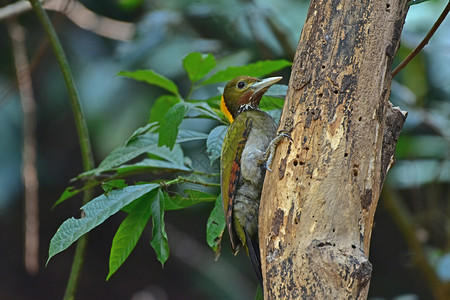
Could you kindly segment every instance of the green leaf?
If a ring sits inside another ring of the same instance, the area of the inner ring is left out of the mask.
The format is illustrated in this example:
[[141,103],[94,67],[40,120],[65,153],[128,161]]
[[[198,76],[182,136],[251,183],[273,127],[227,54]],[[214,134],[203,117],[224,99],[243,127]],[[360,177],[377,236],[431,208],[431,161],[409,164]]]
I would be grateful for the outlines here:
[[173,162],[179,165],[183,165],[184,159],[183,151],[179,145],[175,145],[172,150],[166,147],[158,147],[157,143],[158,135],[154,133],[146,133],[146,134],[137,136],[125,146],[117,148],[110,153],[100,164],[98,168],[80,174],[77,178],[93,175],[97,176],[103,172],[108,172],[113,171],[123,164],[145,153],[149,153],[162,159]]
[[229,126],[223,125],[219,125],[212,130],[208,136],[206,144],[207,148],[206,152],[209,158],[211,166],[221,155],[221,152],[222,148],[223,140],[227,131],[228,127]]
[[158,124],[154,122],[153,123],[149,123],[144,126],[139,128],[135,130],[125,143],[125,145],[127,145],[133,141],[141,135],[148,133],[155,133],[155,129],[159,128],[158,127]]
[[164,216],[164,207],[165,197],[168,197],[167,193],[165,193],[159,189],[157,194],[154,198],[151,205],[152,222],[153,226],[152,233],[152,237],[150,242],[157,255],[157,258],[163,266],[169,256],[169,248],[167,236],[165,229]]
[[203,140],[207,139],[208,135],[208,134],[191,130],[184,129],[180,129],[178,133],[178,137],[177,138],[176,143],[181,143],[191,141],[199,140]]
[[272,85],[266,93],[264,93],[264,96],[267,96],[280,98],[284,100],[286,96],[288,88],[288,86],[283,84],[274,84],[276,85]]
[[64,222],[53,237],[50,243],[49,252],[49,257],[46,263],[55,255],[66,249],[83,235],[105,221],[105,220],[128,204],[160,186],[157,184],[145,184],[141,185],[129,186],[119,190],[113,190],[106,195],[102,195],[95,198],[81,208],[84,213],[84,216],[78,219],[72,217]]
[[157,169],[164,172],[191,172],[192,170],[183,164],[178,164],[173,162],[162,160],[149,158],[133,164],[127,165],[121,165],[120,167],[112,169],[112,170],[117,172],[118,175],[129,173],[134,171],[138,173],[143,173],[144,170],[148,170],[149,173]]
[[213,119],[218,121],[222,120],[218,113],[217,113],[210,107],[208,103],[207,103],[203,101],[201,102],[191,102],[187,103],[187,104],[190,109],[188,113],[187,112],[186,117],[206,118]]
[[53,204],[52,209],[63,202],[69,198],[74,196],[82,191],[82,189],[76,189],[73,187],[67,187],[64,191],[63,193],[57,201]]
[[113,239],[110,255],[109,266],[109,273],[106,280],[108,280],[118,269],[128,257],[136,245],[150,217],[151,213],[150,207],[155,196],[157,195],[158,189],[154,189],[154,190],[146,194],[140,198],[134,201],[136,204],[121,224],[118,229]]
[[150,118],[149,122],[160,122],[164,120],[165,115],[170,108],[176,104],[180,102],[180,99],[174,96],[170,95],[161,95],[156,101],[151,109]]
[[196,52],[194,52],[187,55],[183,60],[183,66],[187,73],[191,82],[194,83],[201,79],[210,71],[215,67],[216,63],[214,56],[211,54],[203,54]]
[[127,186],[128,186],[125,182],[125,180],[123,179],[115,179],[117,180],[113,180],[107,181],[102,183],[101,186],[105,193],[107,193],[115,189],[121,189]]
[[83,186],[82,188],[76,189],[73,187],[67,187],[66,189],[57,201],[52,205],[51,209],[55,208],[58,205],[70,198],[80,193],[81,192],[91,188],[101,183],[98,181],[90,181],[88,185]]
[[277,109],[282,109],[284,105],[284,99],[279,99],[281,98],[263,96],[261,101],[260,104],[260,108],[265,111]]
[[207,242],[208,244],[216,254],[216,260],[220,254],[222,236],[225,228],[225,218],[223,209],[222,198],[220,194],[216,199],[215,205],[208,219],[207,224],[206,234],[207,238]]
[[159,134],[158,146],[168,146],[171,150],[174,146],[178,135],[179,126],[188,110],[188,106],[184,103],[177,103],[168,110],[163,119],[160,123]]
[[177,210],[189,207],[200,203],[209,202],[215,201],[216,197],[215,195],[200,191],[194,190],[186,190],[184,191],[189,197],[183,197],[179,195],[172,197],[166,197],[165,199],[164,208],[167,212],[167,210]]
[[179,93],[176,84],[167,78],[151,70],[137,70],[135,71],[122,71],[118,73],[119,76],[123,76],[134,79],[140,81],[146,82],[152,85],[155,85],[164,89],[170,92],[179,97]]
[[238,76],[244,75],[256,77],[261,77],[282,69],[286,67],[291,66],[291,62],[284,60],[276,60],[272,61],[268,60],[266,61],[258,61],[258,62],[242,66],[227,67],[227,69],[220,71],[213,75],[209,78],[202,82],[203,85],[228,81]]

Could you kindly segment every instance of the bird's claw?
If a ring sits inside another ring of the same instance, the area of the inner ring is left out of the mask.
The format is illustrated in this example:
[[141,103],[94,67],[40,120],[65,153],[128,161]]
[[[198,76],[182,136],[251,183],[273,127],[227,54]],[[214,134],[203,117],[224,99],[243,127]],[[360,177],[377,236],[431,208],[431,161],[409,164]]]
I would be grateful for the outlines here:
[[272,169],[270,168],[275,152],[277,146],[281,141],[284,137],[290,139],[293,143],[293,140],[290,135],[288,135],[286,130],[280,130],[277,135],[270,143],[266,151],[265,160],[264,158],[265,164],[265,169],[272,173]]

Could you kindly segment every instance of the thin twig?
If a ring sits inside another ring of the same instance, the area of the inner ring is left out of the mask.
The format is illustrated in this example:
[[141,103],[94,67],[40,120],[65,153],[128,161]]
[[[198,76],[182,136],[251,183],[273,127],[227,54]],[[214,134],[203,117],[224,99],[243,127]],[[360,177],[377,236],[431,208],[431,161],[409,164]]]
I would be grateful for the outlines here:
[[429,41],[436,31],[446,17],[450,10],[450,0],[449,2],[433,26],[425,37],[422,41],[408,56],[408,57],[403,60],[392,72],[392,77],[393,77],[399,73],[418,53],[423,49],[425,45],[427,45]]
[[[74,115],[81,151],[83,166],[85,171],[91,170],[94,166],[92,150],[87,126],[82,109],[81,105],[69,65],[64,52],[54,28],[51,23],[47,14],[41,5],[40,0],[29,0],[44,29],[47,34],[56,56],[58,62],[60,66],[69,96]],[[76,291],[81,274],[81,270],[86,252],[87,242],[87,235],[85,235],[78,240],[76,250],[68,283],[64,297],[64,299],[74,299]],[[91,189],[84,191],[83,200],[83,204],[87,203],[93,196]],[[90,184],[88,182],[84,184]]]
[[33,91],[31,76],[31,72],[26,51],[25,38],[25,33],[23,28],[14,17],[8,20],[7,25],[12,44],[15,65],[23,115],[23,141],[22,164],[22,178],[24,186],[25,214],[25,241],[24,262],[26,271],[31,275],[35,275],[39,270],[39,217],[38,180],[36,164],[36,106]]
[[[78,1],[70,0],[39,0],[45,9],[57,11],[63,14],[78,26],[99,35],[112,39],[123,41],[130,41],[135,32],[135,25],[131,23],[112,19],[104,16],[99,15],[90,10]],[[2,20],[17,16],[32,9],[28,1],[21,0],[0,8],[0,20]]]

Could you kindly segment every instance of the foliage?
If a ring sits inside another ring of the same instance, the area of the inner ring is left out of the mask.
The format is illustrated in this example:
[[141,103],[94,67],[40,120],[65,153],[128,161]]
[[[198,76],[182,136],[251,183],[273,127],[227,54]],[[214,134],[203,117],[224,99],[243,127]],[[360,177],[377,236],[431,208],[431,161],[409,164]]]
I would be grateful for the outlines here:
[[[216,61],[213,55],[194,52],[184,57],[183,66],[192,85],[188,96],[184,98],[180,95],[177,85],[169,79],[151,70],[123,71],[119,75],[157,86],[169,93],[158,98],[151,110],[151,115],[149,123],[137,129],[123,145],[114,150],[94,169],[79,175],[76,179],[81,180],[89,179],[91,187],[101,184],[105,192],[81,207],[82,217],[78,219],[70,218],[63,223],[51,240],[49,252],[49,260],[55,255],[67,248],[80,237],[102,223],[120,210],[128,214],[119,227],[113,240],[111,249],[109,279],[125,261],[135,246],[150,218],[152,219],[152,237],[150,243],[156,254],[157,258],[163,266],[169,256],[169,245],[164,223],[164,215],[166,211],[182,209],[203,202],[215,202],[206,226],[207,244],[219,255],[222,232],[225,227],[221,198],[216,195],[196,190],[186,189],[180,194],[172,187],[187,182],[200,186],[218,187],[217,160],[220,155],[223,138],[227,128],[219,107],[217,94],[203,101],[189,99],[193,91],[215,83],[228,81],[238,75],[249,74],[263,76],[291,65],[286,60],[262,61],[240,67],[231,67],[206,77],[216,67]],[[204,140],[211,167],[207,172],[197,169],[189,164],[189,158],[184,154],[182,143]],[[216,125],[219,121],[222,125],[215,126],[208,134],[183,126],[186,119],[211,119]],[[271,110],[281,109],[283,102],[272,96],[262,99],[263,106]],[[60,204],[83,190],[69,186],[54,205]],[[138,174],[154,175],[152,179],[128,185],[125,179]],[[274,92],[280,94],[286,91],[285,87],[277,87]]]

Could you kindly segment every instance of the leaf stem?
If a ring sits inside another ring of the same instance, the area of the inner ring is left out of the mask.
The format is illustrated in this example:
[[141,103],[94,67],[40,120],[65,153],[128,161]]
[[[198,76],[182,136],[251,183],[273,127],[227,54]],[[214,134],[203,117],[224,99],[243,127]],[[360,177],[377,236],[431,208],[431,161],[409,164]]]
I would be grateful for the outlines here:
[[[74,115],[81,151],[83,166],[86,172],[94,167],[94,163],[87,125],[84,116],[81,105],[68,62],[55,30],[50,21],[50,19],[38,0],[29,0],[51,43],[61,70],[68,92]],[[85,234],[77,243],[76,250],[69,278],[64,297],[64,299],[74,299],[78,283],[81,275],[81,271],[86,251],[87,243],[87,237]],[[92,189],[84,190],[83,204],[87,203],[92,197]]]
[[423,49],[425,45],[427,45],[429,41],[436,31],[446,17],[450,10],[450,0],[449,2],[433,26],[425,37],[419,45],[392,71],[392,77],[393,77],[399,73],[418,53]]

